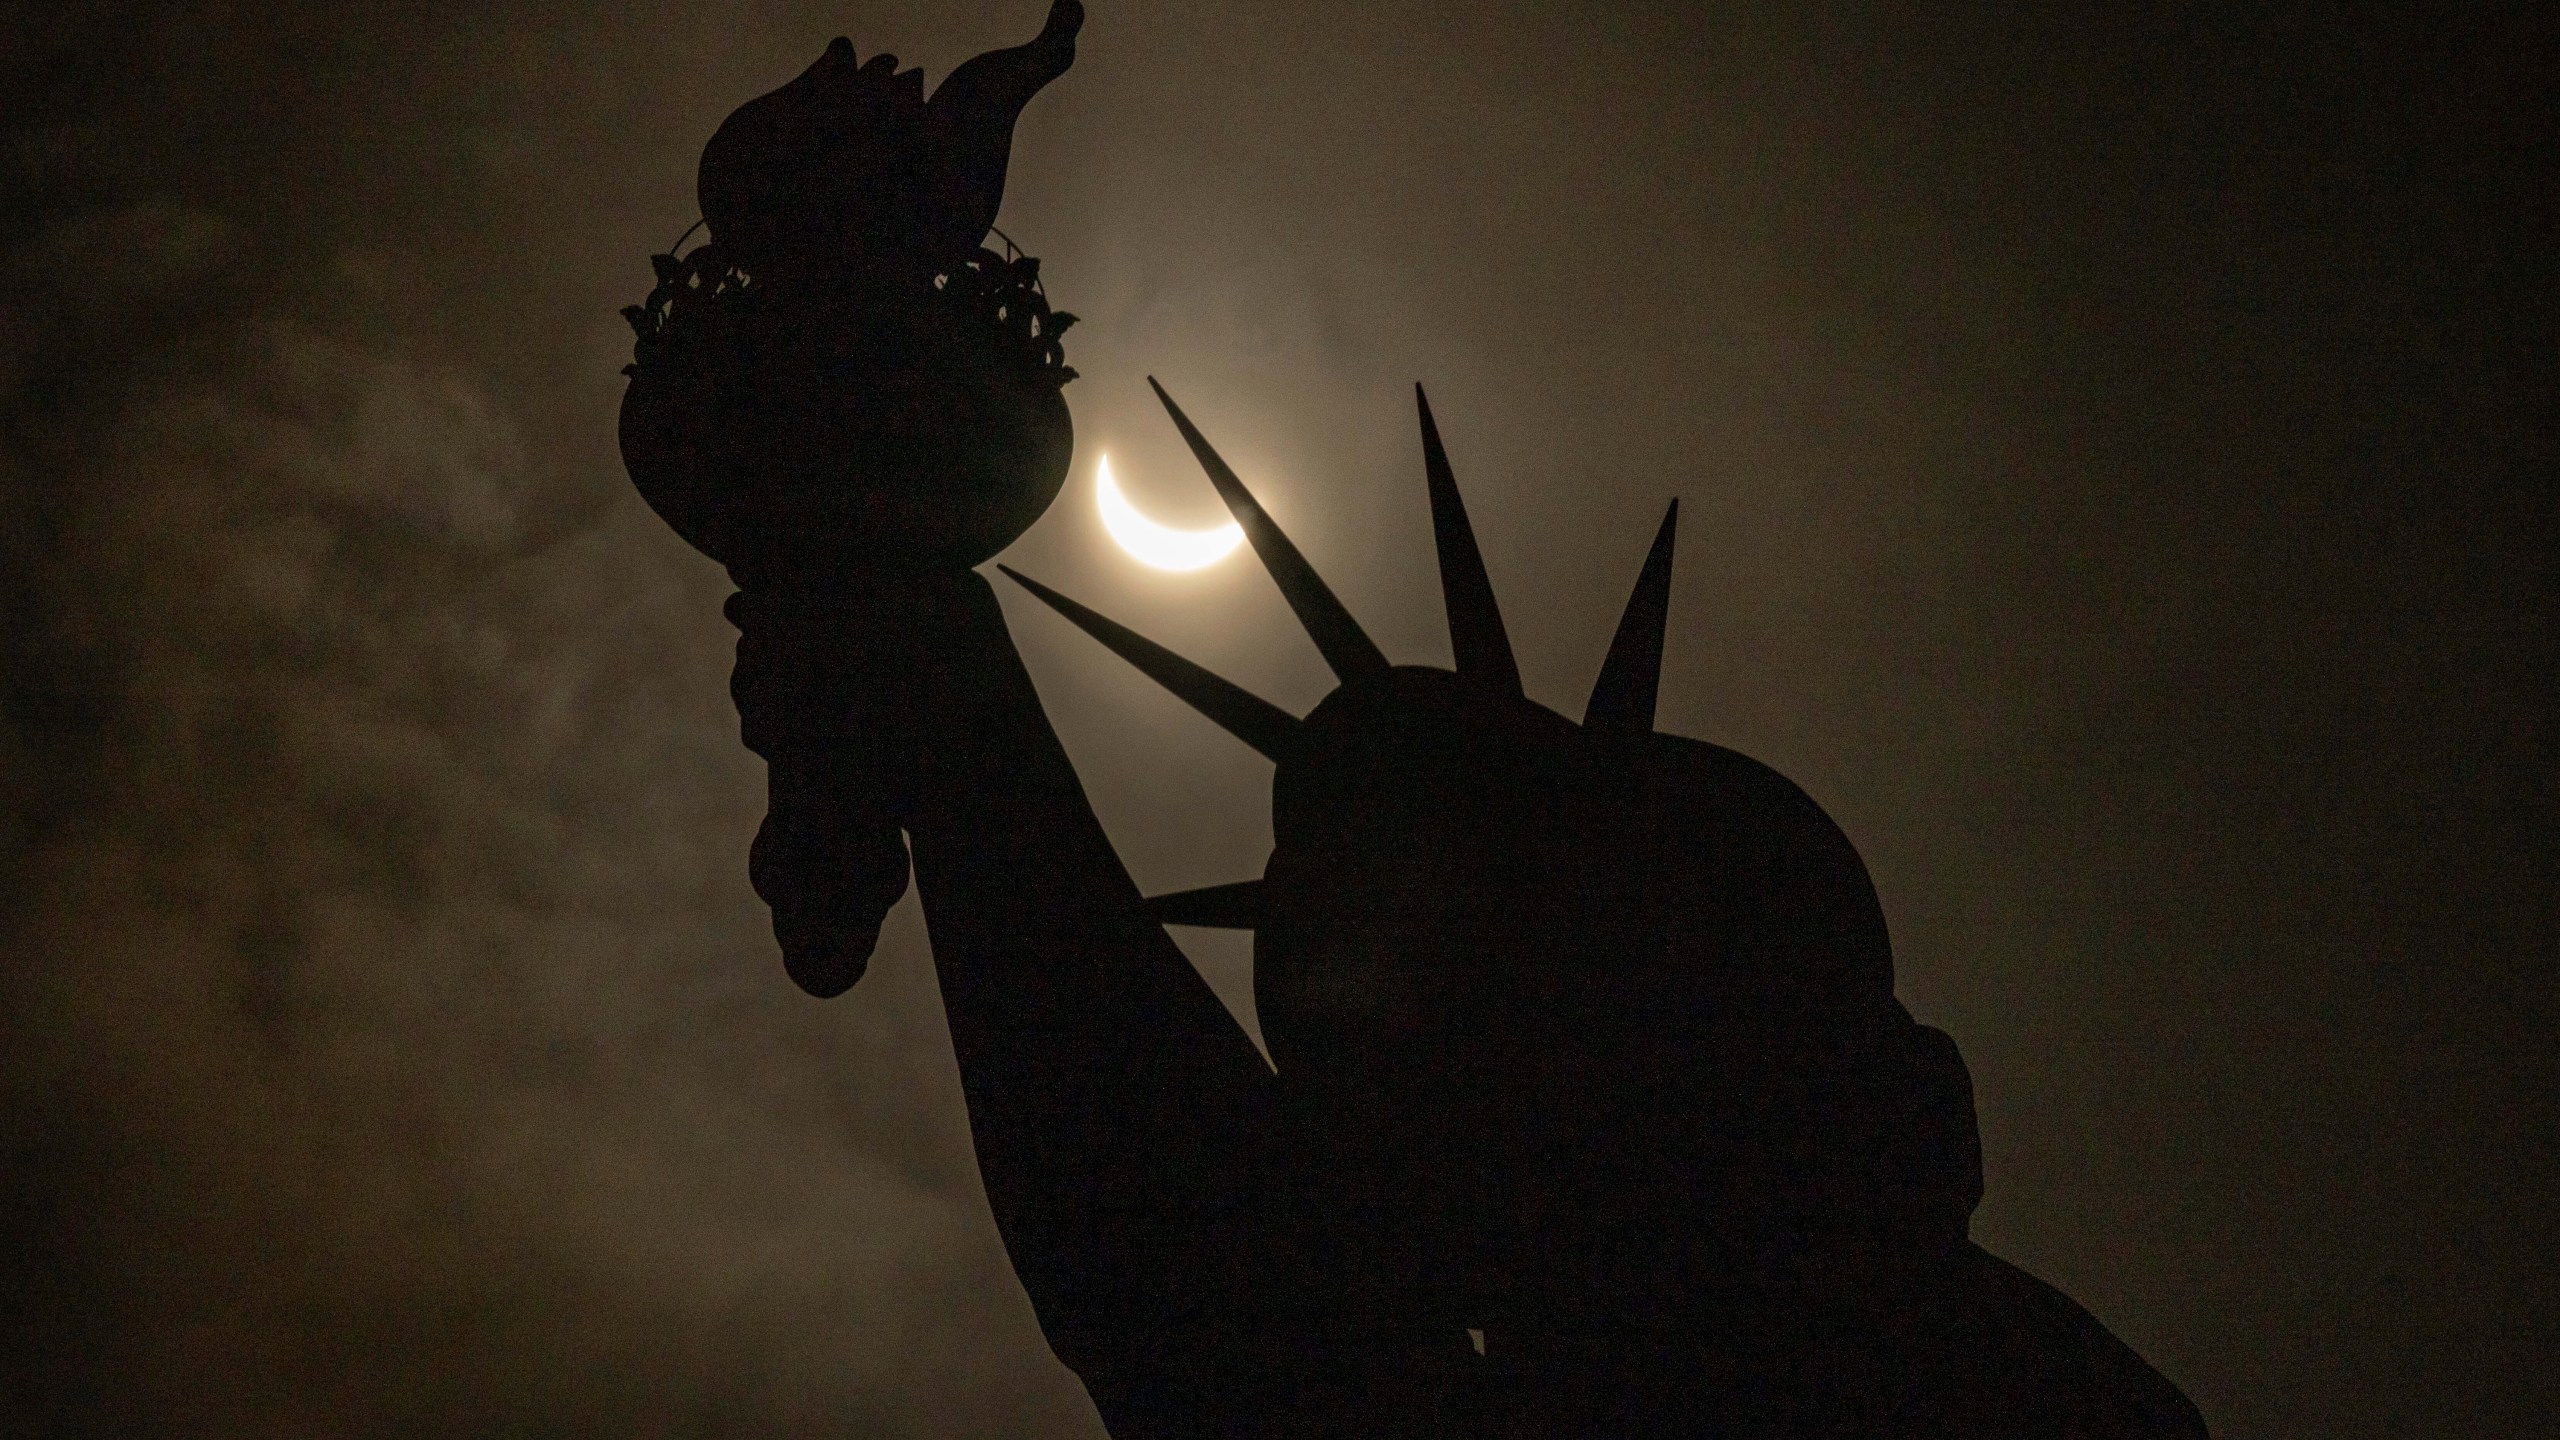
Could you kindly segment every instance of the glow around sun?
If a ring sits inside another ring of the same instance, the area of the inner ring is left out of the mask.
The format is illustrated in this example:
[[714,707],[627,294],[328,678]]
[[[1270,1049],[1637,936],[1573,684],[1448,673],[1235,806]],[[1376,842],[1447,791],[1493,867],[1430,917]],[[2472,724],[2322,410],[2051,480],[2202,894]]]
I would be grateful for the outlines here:
[[1217,562],[1236,550],[1244,534],[1234,522],[1203,530],[1183,530],[1164,526],[1140,513],[1122,494],[1105,455],[1098,461],[1096,489],[1098,509],[1105,529],[1128,554],[1146,565],[1170,571],[1197,570]]

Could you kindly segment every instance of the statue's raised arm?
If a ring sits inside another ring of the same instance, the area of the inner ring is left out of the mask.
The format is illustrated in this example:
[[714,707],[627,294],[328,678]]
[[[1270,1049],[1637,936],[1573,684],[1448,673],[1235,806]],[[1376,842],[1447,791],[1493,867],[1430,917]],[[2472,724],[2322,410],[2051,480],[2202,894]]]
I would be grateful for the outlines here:
[[1001,195],[1014,118],[1071,60],[1082,8],[1061,0],[1038,39],[969,61],[927,102],[920,75],[838,39],[800,77],[733,113],[704,152],[699,189],[710,237],[690,253],[658,257],[659,287],[629,314],[639,337],[622,419],[622,446],[635,486],[680,535],[728,568],[740,588],[727,610],[742,634],[733,688],[747,745],[767,760],[770,804],[750,861],[791,976],[813,995],[836,995],[854,985],[913,861],[987,1192],[1009,1252],[1056,1352],[1083,1376],[1116,1434],[1199,1434],[1199,1353],[1233,1353],[1229,1337],[1275,1332],[1259,1298],[1276,1256],[1236,1244],[1269,1193],[1273,1077],[1251,1042],[1144,908],[1047,721],[985,581],[971,572],[1040,516],[1062,484],[1073,445],[1060,336],[1073,318],[1050,309],[1031,258],[981,249]]

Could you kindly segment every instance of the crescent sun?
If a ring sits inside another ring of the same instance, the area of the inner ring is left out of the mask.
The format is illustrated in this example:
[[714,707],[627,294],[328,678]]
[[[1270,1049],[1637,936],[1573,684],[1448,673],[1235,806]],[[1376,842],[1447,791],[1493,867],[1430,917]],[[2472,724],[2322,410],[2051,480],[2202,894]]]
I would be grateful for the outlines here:
[[1181,530],[1159,524],[1138,511],[1122,494],[1105,455],[1097,464],[1096,498],[1102,523],[1114,540],[1132,557],[1149,566],[1170,571],[1193,571],[1215,563],[1233,552],[1244,539],[1240,526],[1233,522],[1202,530]]

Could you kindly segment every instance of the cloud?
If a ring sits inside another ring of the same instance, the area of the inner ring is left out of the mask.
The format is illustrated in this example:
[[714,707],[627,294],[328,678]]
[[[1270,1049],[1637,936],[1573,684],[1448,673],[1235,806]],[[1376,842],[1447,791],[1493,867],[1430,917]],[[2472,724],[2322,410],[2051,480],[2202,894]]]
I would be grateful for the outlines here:
[[9,887],[6,896],[7,1370],[0,1410],[17,1433],[360,1434],[1085,1434],[1092,1422],[1074,1382],[1048,1360],[983,1212],[920,934],[904,920],[860,1006],[817,1007],[784,984],[742,861],[762,804],[761,770],[736,742],[719,574],[527,434],[559,420],[372,305],[361,266],[317,235],[278,244],[272,215],[166,172],[103,164],[139,120],[107,114],[13,134],[21,174],[43,182],[8,251],[7,452]]

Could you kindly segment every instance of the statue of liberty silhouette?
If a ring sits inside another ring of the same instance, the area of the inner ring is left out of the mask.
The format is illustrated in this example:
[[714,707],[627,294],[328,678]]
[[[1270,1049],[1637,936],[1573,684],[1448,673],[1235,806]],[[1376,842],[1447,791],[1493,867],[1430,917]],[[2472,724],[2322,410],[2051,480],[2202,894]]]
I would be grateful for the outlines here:
[[[1026,576],[1007,577],[1273,764],[1273,850],[1260,877],[1145,898],[1105,838],[979,574],[1057,495],[1072,448],[1063,348],[1033,260],[985,249],[1021,108],[1072,62],[1082,6],[1059,0],[1036,40],[969,61],[926,100],[921,74],[837,40],[804,75],[731,115],[703,154],[704,246],[659,258],[622,419],[625,460],[645,499],[733,577],[743,741],[768,762],[770,807],[748,862],[794,980],[818,996],[852,988],[911,873],[921,898],[988,1200],[1046,1337],[1117,1437],[2201,1437],[2185,1396],[2068,1298],[1970,1242],[1983,1181],[1969,1076],[1954,1043],[1899,1005],[1882,907],[1849,838],[1797,785],[1736,751],[1654,730],[1677,512],[1666,513],[1578,721],[1527,699],[1443,440],[1417,387],[1421,449],[1455,668],[1394,664],[1162,386],[1161,403],[1339,684],[1299,718]],[[1268,1063],[1162,930],[1166,922],[1249,929]]]

